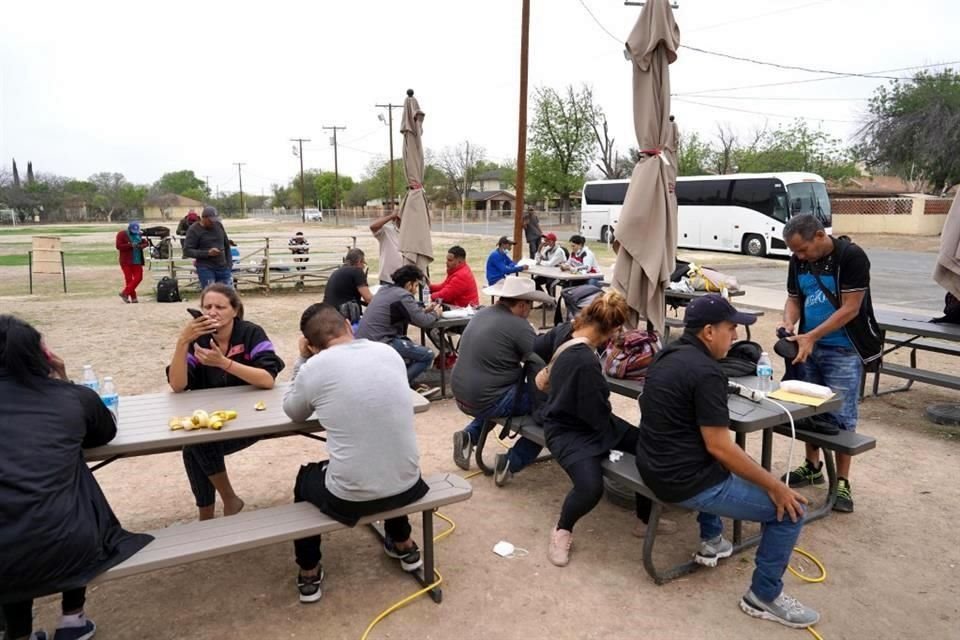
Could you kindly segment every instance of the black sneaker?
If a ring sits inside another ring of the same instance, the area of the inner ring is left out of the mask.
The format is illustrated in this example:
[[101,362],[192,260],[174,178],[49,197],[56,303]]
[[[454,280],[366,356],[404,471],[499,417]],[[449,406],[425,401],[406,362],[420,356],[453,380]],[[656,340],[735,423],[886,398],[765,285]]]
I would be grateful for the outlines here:
[[470,470],[470,460],[473,450],[473,446],[469,433],[464,429],[453,434],[453,459],[456,465],[464,470]]
[[387,537],[384,542],[384,550],[385,554],[392,558],[400,560],[401,568],[407,572],[413,572],[419,569],[423,563],[419,549],[415,542],[411,548],[407,550],[399,550],[395,545],[393,540]]
[[96,625],[91,619],[84,619],[84,625],[79,627],[64,627],[56,629],[53,640],[88,640],[94,637],[96,630]]
[[513,477],[513,473],[510,468],[509,458],[506,453],[498,453],[495,457],[494,481],[496,486],[502,487],[508,483]]
[[809,485],[816,485],[823,484],[825,480],[822,469],[823,465],[822,461],[815,467],[806,459],[803,464],[787,474],[781,480],[787,482],[790,487]]
[[297,582],[299,593],[299,599],[301,603],[311,603],[319,601],[322,596],[322,592],[321,585],[324,577],[324,573],[321,566],[317,575],[312,577],[306,577],[298,573]]
[[833,511],[848,513],[854,512],[854,506],[850,484],[848,480],[844,478],[838,478],[837,497],[833,507]]

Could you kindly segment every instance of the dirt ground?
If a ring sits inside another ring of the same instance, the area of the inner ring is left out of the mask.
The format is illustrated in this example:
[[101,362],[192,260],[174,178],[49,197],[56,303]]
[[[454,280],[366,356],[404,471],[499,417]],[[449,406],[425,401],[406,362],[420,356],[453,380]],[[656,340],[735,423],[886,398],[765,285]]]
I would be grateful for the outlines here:
[[[747,587],[753,564],[752,551],[658,588],[641,568],[641,542],[630,535],[633,515],[605,501],[577,526],[572,564],[560,570],[546,560],[547,541],[570,481],[554,462],[531,466],[500,490],[486,476],[473,477],[474,498],[442,510],[457,523],[457,531],[436,546],[445,597],[440,607],[422,598],[379,623],[370,638],[741,638],[745,639],[806,638],[808,634],[746,617],[736,603]],[[922,417],[929,403],[957,401],[958,394],[919,384],[909,392],[865,400],[859,430],[878,439],[877,448],[855,459],[852,476],[857,511],[810,524],[799,544],[823,561],[829,574],[824,584],[806,584],[787,574],[786,590],[823,613],[818,632],[827,639],[960,637],[960,536],[953,521],[960,499],[960,431],[935,427]],[[338,532],[325,538],[325,593],[322,601],[309,607],[297,603],[292,545],[283,544],[99,585],[88,593],[88,614],[99,623],[99,638],[358,638],[378,612],[417,589],[415,584],[378,550],[375,537],[367,530]],[[16,312],[37,325],[76,377],[85,361],[103,375],[113,375],[122,395],[166,390],[163,372],[189,303],[124,305],[110,293],[97,296],[0,297],[0,312]],[[195,512],[179,454],[168,454],[118,461],[95,474],[120,519],[129,530],[150,530],[194,518]],[[325,457],[322,443],[291,437],[261,443],[229,457],[228,470],[249,510],[289,502],[298,465]],[[244,296],[248,319],[263,325],[288,363],[293,361],[299,311],[321,296],[310,292]],[[451,400],[437,402],[415,419],[424,473],[460,472],[451,460],[451,433],[468,422]],[[658,562],[666,564],[688,557],[696,540],[694,517],[675,513],[682,531],[658,541]],[[754,329],[754,339],[772,348],[776,314],[769,312]],[[49,629],[55,625],[59,605],[52,597],[38,602],[38,622]],[[501,539],[527,550],[527,556],[503,560],[490,550]],[[640,412],[633,401],[614,396],[617,413],[636,424]],[[957,366],[942,356],[920,354],[921,365],[953,372]],[[789,440],[775,439],[775,470],[785,469]],[[750,452],[759,457],[759,434],[749,437]],[[113,277],[112,271],[100,270],[100,278]]]

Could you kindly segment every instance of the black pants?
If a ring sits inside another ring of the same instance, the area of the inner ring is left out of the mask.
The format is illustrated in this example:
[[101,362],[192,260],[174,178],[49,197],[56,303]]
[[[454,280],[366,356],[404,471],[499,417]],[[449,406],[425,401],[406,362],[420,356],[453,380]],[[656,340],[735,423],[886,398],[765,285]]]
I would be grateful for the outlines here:
[[[14,639],[29,636],[32,631],[32,617],[33,599],[2,605],[4,617],[6,621],[6,638]],[[82,587],[62,593],[62,613],[81,611],[84,605],[86,588]]]
[[[563,465],[564,470],[573,482],[573,487],[565,498],[557,528],[572,531],[577,521],[587,514],[599,503],[604,491],[602,472],[602,463],[607,455],[585,458],[568,465]],[[613,449],[631,453],[636,451],[639,429],[631,427]],[[644,522],[648,522],[652,506],[651,500],[640,494],[636,494],[636,515]]]
[[530,253],[530,258],[535,259],[538,251],[541,245],[542,241],[542,237],[538,237],[533,240],[528,241],[528,245]]
[[[429,491],[429,487],[421,479],[409,489],[397,495],[370,501],[345,501],[334,496],[327,491],[325,485],[325,476],[327,461],[302,466],[298,475],[294,490],[294,502],[310,502],[326,514],[348,526],[355,526],[359,518],[404,506],[419,499]],[[321,560],[321,535],[294,540],[296,562],[301,569],[309,571],[317,567]],[[405,515],[384,520],[385,535],[395,542],[404,542],[409,539],[412,531],[408,517]]]
[[209,476],[225,472],[225,456],[247,448],[257,442],[259,438],[254,437],[192,445],[183,447],[182,456],[187,476],[198,508],[208,507],[214,505],[216,493],[213,484],[209,481]]

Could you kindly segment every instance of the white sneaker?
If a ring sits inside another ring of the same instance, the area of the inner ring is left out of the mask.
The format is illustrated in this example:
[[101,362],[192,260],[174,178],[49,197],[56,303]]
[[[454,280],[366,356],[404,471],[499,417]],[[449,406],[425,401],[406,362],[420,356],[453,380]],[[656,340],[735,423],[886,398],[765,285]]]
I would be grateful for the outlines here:
[[696,553],[694,559],[696,563],[709,567],[716,567],[719,559],[730,557],[733,552],[733,544],[720,535],[710,540],[702,540],[699,549]]
[[774,621],[792,628],[803,629],[817,624],[821,618],[818,612],[804,605],[794,598],[782,592],[773,602],[763,602],[750,590],[743,597],[740,602],[740,609],[752,617]]

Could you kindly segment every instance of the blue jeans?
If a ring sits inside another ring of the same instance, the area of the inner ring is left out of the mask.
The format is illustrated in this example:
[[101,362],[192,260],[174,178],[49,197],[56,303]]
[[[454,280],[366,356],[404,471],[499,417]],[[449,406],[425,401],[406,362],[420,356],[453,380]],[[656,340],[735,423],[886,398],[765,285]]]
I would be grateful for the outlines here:
[[408,382],[412,382],[431,365],[435,356],[432,350],[424,346],[417,345],[407,337],[398,337],[391,340],[389,343],[399,354],[404,361],[407,367]]
[[851,347],[826,346],[817,344],[803,366],[804,381],[827,386],[842,394],[843,403],[839,411],[825,414],[844,430],[855,431],[858,418],[859,393],[863,371],[863,364],[857,352]]
[[775,506],[763,489],[732,474],[726,480],[679,504],[684,507],[700,511],[698,518],[701,540],[712,539],[721,534],[723,528],[721,516],[739,520],[760,522],[762,526],[762,538],[756,554],[756,567],[752,576],[751,591],[764,602],[771,602],[779,596],[783,588],[782,578],[803,525],[803,517],[794,523],[787,514],[778,522]]
[[216,282],[224,284],[228,286],[233,286],[232,271],[230,267],[216,268],[212,268],[198,265],[196,268],[197,274],[199,278],[201,290]]
[[[522,416],[530,413],[532,409],[532,402],[525,384],[520,397],[514,406],[518,386],[514,384],[496,401],[491,405],[477,413],[467,412],[475,418],[465,429],[474,445],[478,443],[484,425],[489,419],[500,417]],[[521,436],[507,454],[511,471],[516,472],[529,465],[537,459],[543,447]],[[460,404],[461,410],[466,409]]]

